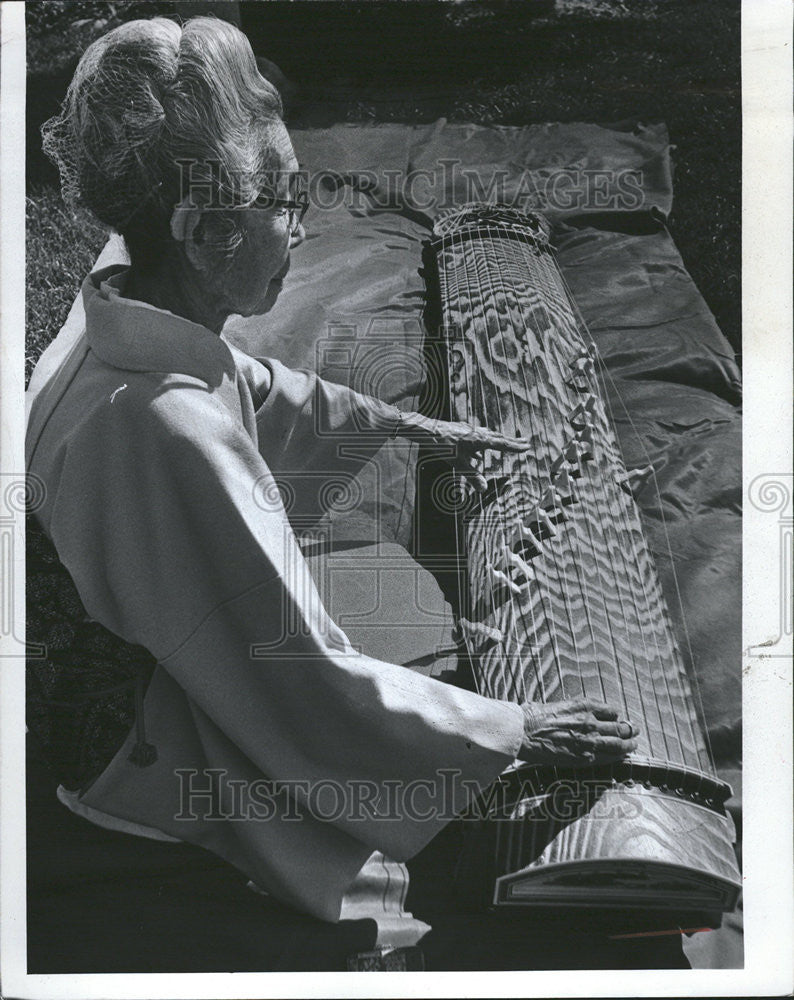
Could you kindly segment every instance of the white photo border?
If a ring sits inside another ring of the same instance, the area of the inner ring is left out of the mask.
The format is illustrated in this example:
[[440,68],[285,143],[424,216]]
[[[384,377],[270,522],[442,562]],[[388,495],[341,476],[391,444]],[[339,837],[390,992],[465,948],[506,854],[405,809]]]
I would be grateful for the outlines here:
[[[743,629],[745,969],[571,972],[393,973],[268,973],[27,975],[26,934],[24,661],[16,637],[0,634],[0,989],[5,998],[176,998],[465,996],[469,997],[732,996],[786,995],[794,988],[791,959],[794,936],[794,875],[792,869],[792,676],[790,611],[786,620],[785,532],[792,506],[792,173],[792,8],[788,0],[743,0],[742,11],[743,189],[743,327],[745,392]],[[24,2],[4,0],[1,6],[0,113],[0,458],[3,481],[24,471],[25,241],[25,51]],[[13,525],[12,574],[3,569],[4,600],[12,599],[13,622],[24,622],[24,518]]]

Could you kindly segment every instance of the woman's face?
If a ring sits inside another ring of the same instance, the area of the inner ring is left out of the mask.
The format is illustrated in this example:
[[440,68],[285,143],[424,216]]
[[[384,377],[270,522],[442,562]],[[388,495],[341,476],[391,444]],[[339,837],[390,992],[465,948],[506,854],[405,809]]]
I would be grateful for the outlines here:
[[[265,313],[273,306],[281,290],[282,281],[289,268],[290,251],[302,242],[305,236],[302,225],[294,232],[291,227],[291,216],[288,209],[266,203],[260,206],[237,210],[234,214],[243,238],[228,269],[218,276],[217,289],[228,312],[247,316]],[[277,149],[280,165],[275,174],[275,197],[279,200],[290,200],[294,194],[294,187],[291,181],[298,170],[298,164],[286,128],[280,125],[277,138]]]

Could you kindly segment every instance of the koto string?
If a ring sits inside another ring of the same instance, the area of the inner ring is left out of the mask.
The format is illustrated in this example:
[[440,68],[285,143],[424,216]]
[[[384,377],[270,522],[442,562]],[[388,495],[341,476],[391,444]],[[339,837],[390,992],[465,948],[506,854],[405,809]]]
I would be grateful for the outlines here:
[[[461,236],[461,261],[468,301],[467,303],[469,315],[473,315],[474,300],[472,294],[469,268],[466,263],[466,250],[471,248],[471,241],[465,241]],[[507,540],[504,513],[501,507],[499,491],[497,489],[496,494],[497,513],[494,526],[501,529],[503,547],[507,549]],[[487,424],[487,403],[481,371],[476,365],[479,378],[479,388],[482,399],[484,424]],[[488,589],[494,606],[494,623],[500,625],[504,629],[506,615],[498,616],[495,606],[495,589],[491,585]],[[513,616],[511,624],[515,633],[517,653],[520,648],[520,642],[515,622],[515,616]],[[485,527],[486,517],[482,496],[478,494],[478,502]],[[509,657],[503,657],[504,671],[512,671],[509,661]],[[485,337],[488,341],[487,317],[483,311]],[[521,672],[524,700],[527,700],[526,690],[523,672]],[[517,689],[516,677],[512,675],[511,680],[513,690]],[[484,304],[484,299],[480,289],[478,289],[478,301]],[[521,662],[517,654],[516,658],[517,664],[514,669],[521,670]],[[503,672],[504,682],[506,687],[506,676]],[[473,350],[473,360],[475,355]]]
[[[528,823],[508,823],[507,856],[515,867],[519,867],[525,854],[525,834],[529,834],[528,854],[529,858],[535,858],[539,852],[537,842],[541,832],[542,823],[532,821]],[[516,430],[523,430],[520,423],[520,414],[510,376],[508,354],[505,343],[505,331],[503,327],[502,332],[502,353],[512,401],[514,422]],[[529,589],[532,585],[539,586],[535,577],[526,580],[526,593],[530,596],[529,607],[532,623],[532,634],[536,641],[540,638],[535,620],[534,605]],[[541,689],[543,702],[547,701],[544,678],[544,670],[542,657],[539,652],[536,671]],[[559,654],[556,650],[555,636],[552,632],[551,639],[552,650],[559,672],[561,667]],[[534,415],[534,407],[531,394],[528,390],[525,398],[531,415]],[[527,472],[523,478],[525,483],[531,483],[531,478],[528,474],[530,460],[527,456],[523,461],[527,468]],[[509,298],[506,288],[503,288],[505,305],[509,318]],[[560,696],[565,697],[564,682],[560,671]],[[516,519],[522,516],[521,503],[516,503]],[[523,626],[526,632],[526,613],[521,610],[520,615]],[[559,770],[555,766],[552,770],[555,781],[559,781]],[[495,367],[489,337],[488,341],[492,367]],[[523,372],[522,359],[518,350],[518,366]],[[520,472],[521,457],[516,456],[515,460]],[[549,619],[544,613],[544,617],[548,627]],[[553,622],[553,609],[550,609],[552,624]],[[502,430],[507,433],[509,429],[503,426]],[[523,499],[519,491],[519,501]],[[530,424],[535,423],[534,418]]]
[[[443,290],[446,294],[442,314],[442,324],[445,320],[444,312],[448,309],[447,303],[457,302],[460,311],[459,283],[454,266],[454,235],[448,238],[446,234],[442,237],[441,248],[438,259],[438,270]],[[459,595],[461,603],[465,600],[468,620],[475,621],[476,617],[470,590],[462,566],[462,550],[460,538],[459,521],[460,517],[465,515],[465,507],[463,512],[457,510],[454,515]],[[469,382],[466,345],[462,327],[452,323],[448,328],[454,346],[455,331],[460,330],[460,353],[466,389],[466,414],[470,423],[474,423],[471,396],[468,388]],[[502,844],[502,824],[497,822],[493,849],[492,866],[495,871]],[[467,653],[472,662],[476,654],[473,649],[474,639],[463,629],[462,634]],[[473,670],[475,682],[478,693],[483,694],[483,671]],[[452,347],[447,340],[447,348],[450,358]],[[450,285],[454,279],[454,298]],[[449,414],[456,419],[459,414]],[[465,487],[462,496],[466,498]]]
[[[460,267],[455,266],[458,259],[465,260],[465,248],[463,240],[459,239],[459,247],[455,246],[455,233],[447,246],[448,254],[452,264],[452,273],[455,284],[454,299],[460,314],[465,315],[466,308],[470,308],[471,302],[465,302],[460,283]],[[501,624],[495,600],[495,593],[493,589],[487,586],[483,588],[483,592],[490,600],[493,625],[497,627]],[[468,354],[464,338],[461,344],[461,353],[464,368],[466,385],[473,387],[474,381],[468,370]],[[471,392],[467,392],[467,408],[471,423],[474,423],[473,402]],[[487,520],[481,496],[477,494],[483,528],[487,527]],[[469,590],[470,620],[475,621],[479,618],[477,613],[478,609],[471,600]],[[487,653],[480,652],[476,654],[482,662]],[[487,569],[483,567],[477,567],[483,575],[487,574]],[[468,526],[468,531],[473,530],[471,521]],[[481,383],[481,393],[483,388]],[[485,618],[485,608],[483,610]]]
[[[509,328],[517,342],[517,367],[524,385],[524,395],[529,410],[530,426],[537,426],[545,439],[546,449],[545,464],[547,488],[552,499],[557,496],[552,471],[552,455],[556,449],[552,446],[551,431],[554,422],[548,406],[548,413],[544,413],[545,387],[536,384],[538,406],[540,410],[540,418],[536,419],[535,406],[526,374],[525,361],[530,355],[530,336],[535,335],[544,356],[548,351],[548,345],[544,341],[541,329],[535,331],[527,319],[517,297],[510,292],[505,281],[496,281],[504,300]],[[537,289],[529,286],[535,284],[537,263],[525,255],[531,246],[525,239],[518,245],[507,230],[501,231],[497,226],[494,234],[488,233],[492,251],[491,259],[498,260],[505,256],[519,274],[510,276],[524,280],[528,295],[534,292],[533,304],[537,310],[537,302],[544,317],[543,330],[547,334],[553,327],[543,294],[537,296]],[[599,659],[599,655],[591,618],[587,611],[589,604],[588,589],[580,574],[578,562],[571,537],[576,522],[574,513],[563,513],[563,522],[558,533],[560,554],[567,542],[571,561],[579,586],[579,593],[584,595],[585,601],[582,611],[592,642],[595,669],[600,682],[603,700],[607,700]],[[551,561],[557,572],[557,579],[566,609],[580,686],[583,696],[587,697],[581,665],[582,657],[568,588],[561,576],[558,560],[554,557],[554,543],[552,538],[548,538],[541,543],[549,546],[545,566]],[[507,329],[502,329],[504,359],[516,425],[521,430],[521,417],[515,395],[521,396],[514,389],[507,360],[508,354],[505,341]],[[531,823],[530,856],[534,858],[536,854],[535,847],[539,824]],[[538,502],[544,494],[540,465],[540,461],[536,461],[540,490]],[[529,473],[530,458],[523,459],[527,469],[526,480],[531,481]],[[567,693],[561,677],[560,697],[565,698]],[[524,823],[519,834],[523,850]],[[581,765],[576,770],[581,777],[586,770]],[[519,332],[519,325],[524,329],[524,337]],[[517,245],[521,247],[519,253],[515,253]],[[566,838],[568,834],[564,830],[561,835]],[[591,767],[588,772],[593,776],[594,772]],[[495,237],[499,237],[500,243],[498,246]],[[521,350],[523,344],[525,357]],[[541,253],[539,246],[536,252]]]
[[[604,611],[604,617],[611,641],[611,651],[615,656],[614,669],[626,715],[629,719],[634,715],[628,699],[622,671],[616,662],[619,651],[618,638],[613,628],[613,616],[607,608],[605,597],[609,583],[602,574],[601,564],[606,555],[605,551],[598,559],[599,550],[606,549],[593,536],[592,521],[599,530],[605,516],[591,519],[587,511],[584,493],[589,492],[594,508],[598,509],[597,492],[594,484],[589,482],[589,475],[586,465],[581,470],[580,488],[582,492],[581,501],[581,514],[589,537],[591,550],[601,585],[599,589]],[[547,262],[547,250],[536,243],[530,245],[528,241],[521,244],[527,269],[536,278],[543,293],[540,297],[545,318],[545,330],[548,337],[548,343],[541,342],[545,356],[549,358],[548,365],[550,372],[556,363],[558,378],[565,380],[559,366],[560,354],[557,342],[551,335],[565,330],[564,316],[553,319],[547,304],[561,301],[548,279],[542,264]],[[626,646],[633,665],[637,689],[644,719],[645,711],[634,656],[634,650],[626,624]],[[626,613],[617,584],[613,589],[619,596],[621,616],[626,623]],[[588,603],[585,615],[592,634],[593,628]],[[542,260],[533,261],[529,254],[533,249]],[[595,465],[598,456],[593,442],[593,456],[591,460]],[[570,530],[575,532],[578,521],[575,515]],[[570,367],[567,357],[562,355],[566,370]],[[547,427],[552,419],[549,405],[549,417],[544,423]],[[604,687],[603,677],[597,667],[603,691]],[[629,760],[629,775],[632,774],[633,762]],[[579,340],[577,331],[574,339]],[[607,566],[613,565],[607,560]],[[580,663],[580,677],[582,672]]]
[[[543,604],[549,609],[545,615],[554,654],[555,662],[559,676],[560,696],[564,698],[564,681],[553,606],[550,599]],[[520,620],[526,631],[526,620],[516,600],[516,595],[512,595],[509,599],[513,612],[512,616],[514,623]],[[499,391],[494,393],[498,417],[499,428],[506,433],[509,428],[503,414]],[[496,374],[496,368],[490,336],[486,325],[486,341],[491,368]],[[492,295],[486,298],[481,285],[478,289],[478,299],[483,305],[496,298]],[[506,522],[505,513],[501,507],[500,497],[497,491],[497,503],[502,519]],[[512,401],[515,418],[517,416],[515,400],[513,396]],[[507,381],[512,397],[512,386],[508,375]],[[497,311],[496,320],[496,325],[499,329],[499,316]],[[506,527],[503,535],[507,549]],[[483,259],[487,264],[488,256],[483,253]],[[541,599],[545,596],[541,593]]]
[[[553,654],[553,661],[556,666],[559,677],[560,698],[565,696],[564,679],[562,672],[562,659],[558,643],[558,631],[555,619],[555,613],[551,600],[543,600],[544,595],[542,589],[540,593],[542,605],[545,609],[544,618],[548,631]],[[520,621],[526,633],[527,627],[526,616],[514,594],[510,599],[514,622]],[[498,413],[498,422],[502,431],[509,432],[509,426],[503,414],[500,396],[498,392],[494,394]],[[511,381],[508,374],[507,382],[510,393],[514,416],[514,423],[518,423],[518,410]],[[491,367],[496,373],[496,365],[492,345],[491,337],[487,335],[486,340]],[[480,285],[478,296],[480,302],[485,303],[491,299],[496,300],[494,295],[486,297]],[[497,321],[496,326],[504,342],[504,329],[499,326],[500,317],[494,303]],[[483,253],[482,258],[486,266],[489,258],[487,253]],[[530,600],[530,610],[534,620],[534,606]],[[537,634],[535,624],[533,619],[533,633]],[[478,240],[482,243],[485,238],[478,235]],[[508,300],[506,293],[504,299],[506,307]],[[544,701],[549,699],[544,690]],[[493,275],[488,273],[489,280],[493,280]],[[516,462],[520,463],[521,459],[516,456]],[[541,664],[541,679],[543,675],[543,669]]]
[[[460,314],[473,316],[471,293],[465,257],[466,243],[461,236],[458,241],[459,253],[451,252],[456,249],[453,235],[449,242],[442,241],[443,262],[449,261],[455,284],[454,298],[450,297],[456,304]],[[461,325],[461,355],[464,368],[466,385],[474,389],[474,379],[468,368],[468,352],[463,329]],[[504,626],[497,613],[494,590],[486,581],[485,592],[491,599],[494,626]],[[493,865],[495,866],[502,846],[503,832],[501,824],[497,824],[497,834],[494,845]],[[467,410],[470,423],[475,424],[472,393],[467,391]],[[479,493],[477,497],[483,529],[488,526],[482,497]],[[509,856],[513,850],[514,823],[509,823],[507,850]],[[460,283],[460,271],[462,267],[465,278],[468,302],[464,301]],[[483,407],[485,412],[486,406],[483,383],[480,378],[480,391],[483,398]],[[478,617],[472,607],[471,620],[476,621]],[[509,665],[502,663],[502,670],[507,669]],[[478,675],[477,680],[478,689],[480,686],[480,679]],[[468,530],[473,530],[471,521]],[[524,688],[524,701],[527,693]],[[482,567],[483,571],[487,574],[487,569]]]
[[[463,312],[463,305],[459,277],[456,269],[453,265],[451,272],[454,283],[454,297],[452,301],[456,302],[459,314]],[[461,355],[465,377],[465,384],[470,387],[471,381],[468,369],[467,350],[464,337],[461,341]],[[471,598],[471,592],[469,588],[467,600],[469,610],[467,616],[471,622],[479,619],[479,607],[475,605]],[[493,596],[489,591],[484,590],[485,595],[491,598],[491,611],[493,623],[497,626],[497,611]],[[457,253],[453,234],[450,240],[448,252],[454,266]],[[473,410],[471,396],[471,392],[467,390],[466,394],[467,404],[467,414],[473,424]],[[475,654],[480,660],[485,655],[482,651]],[[483,617],[487,617],[487,608],[482,608]],[[471,522],[467,526],[467,533],[471,531]]]
[[[685,763],[683,750],[686,745],[682,736],[678,720],[679,713],[673,702],[673,694],[679,699],[678,704],[683,707],[686,701],[686,694],[680,672],[676,672],[676,678],[673,683],[678,687],[678,691],[674,692],[671,687],[671,681],[668,675],[668,671],[663,671],[663,677],[673,717],[674,725],[682,750],[682,759],[681,763]],[[700,756],[699,748],[701,741],[695,731],[692,719],[688,712],[682,711],[686,717],[692,746],[699,760]],[[676,659],[677,655],[673,636],[669,625],[666,621],[654,625],[663,628],[671,658]],[[643,576],[643,592],[650,612],[650,601],[645,586]],[[599,370],[605,369],[604,363],[599,360]],[[663,609],[663,604],[657,600],[659,607]],[[610,416],[614,419],[610,405]],[[606,388],[604,385],[605,399],[606,397]]]
[[[596,354],[602,392],[613,425],[617,426],[609,395],[604,379],[608,378],[612,387],[624,410],[649,465],[653,466],[643,440],[639,434],[623,401],[619,391],[600,355]],[[681,764],[685,763],[683,752],[685,746],[678,723],[678,712],[674,704],[667,670],[661,670],[663,677],[674,724],[681,749]],[[655,639],[658,649],[658,631],[661,627],[672,656],[676,656],[675,644],[673,634],[668,621],[658,623],[651,621]],[[699,748],[701,742],[694,729],[689,713],[683,712],[687,717],[689,731],[692,738],[692,744],[700,761]],[[576,310],[583,325],[584,321],[564,277],[560,271],[560,276],[564,286],[566,294],[572,306]],[[649,597],[645,585],[645,575],[640,571],[640,580],[649,620],[652,619]],[[643,538],[641,545],[637,546],[639,558],[648,566],[648,555]],[[680,690],[680,705],[684,705],[686,700],[686,693],[679,673],[677,677],[678,686]],[[659,495],[659,502],[663,520],[665,537],[669,548],[669,539],[664,521],[663,506]],[[680,594],[671,553],[671,569],[672,570],[680,603]],[[657,601],[660,608],[664,610],[664,603],[660,592]],[[624,507],[624,517],[628,516]],[[706,750],[710,759],[710,749]],[[699,697],[699,688],[695,687]],[[655,472],[653,480],[656,484]],[[651,574],[651,580],[656,578]],[[666,623],[668,628],[663,629]],[[706,740],[708,735],[706,729]]]
[[[683,603],[674,564],[662,499],[659,491],[655,468],[643,438],[639,433],[614,380],[599,354],[597,356],[603,395],[613,423],[617,426],[605,383],[608,379],[642,451],[647,462],[653,470],[652,475],[656,496],[658,500],[666,546],[669,554],[671,570],[678,600],[687,647],[691,665],[693,660],[688,630],[683,610]],[[700,690],[694,671],[690,669],[689,674],[690,685],[698,699],[705,740],[705,750],[710,768],[714,770],[714,763]],[[560,276],[570,303],[584,325],[581,313],[564,276],[560,270]],[[688,713],[684,713],[688,718],[690,732],[699,758],[701,741],[697,736]],[[685,703],[686,694],[679,674],[678,681],[682,703]],[[662,671],[667,689],[668,699],[672,702],[667,671]],[[675,639],[668,622],[669,641],[675,652]],[[678,733],[677,713],[673,708],[673,719]],[[646,606],[649,598],[645,593]]]
[[[563,596],[570,628],[576,662],[580,661],[580,654],[568,591],[561,577],[557,560],[552,559],[557,575],[558,583]],[[511,331],[515,334],[519,323],[526,328],[523,313],[519,304],[510,293],[504,281],[499,281],[500,290],[503,295],[507,313],[518,311],[518,323],[508,321]],[[542,418],[537,423],[546,439],[547,453],[545,463],[548,488],[554,493],[554,484],[551,468],[551,454],[554,450],[550,437],[550,421]],[[534,406],[522,359],[519,352],[517,368],[521,372],[524,384],[525,396],[530,412],[531,423],[535,424]],[[507,376],[513,407],[515,424],[520,430],[521,416],[516,399],[516,394],[508,371]],[[489,236],[494,252],[493,257],[497,259],[513,246],[509,236],[502,237],[506,246],[498,247],[493,236]],[[566,537],[560,539],[561,547],[567,539],[571,552],[571,559],[578,577],[578,567],[567,527],[563,526],[558,534]],[[580,670],[579,677],[582,694],[586,696],[582,675]],[[527,469],[526,479],[530,481],[529,468],[529,458],[524,458]],[[564,681],[561,675],[561,697],[565,698]],[[538,396],[539,404],[542,408],[542,395],[539,391]],[[553,543],[547,538],[546,543],[553,549]],[[538,502],[545,491],[541,489]],[[503,354],[507,357],[507,351],[503,346]],[[504,343],[506,340],[503,329],[502,337]],[[496,234],[502,236],[497,227]],[[518,340],[522,339],[518,334]],[[517,462],[522,460],[518,457]],[[540,486],[544,485],[541,481]]]
[[[652,746],[653,731],[649,725],[648,711],[639,677],[636,643],[632,641],[630,625],[631,617],[626,608],[633,610],[638,632],[643,646],[648,675],[652,677],[652,661],[649,655],[639,612],[636,602],[636,590],[628,585],[628,593],[624,596],[634,568],[628,561],[625,544],[616,521],[616,512],[605,500],[604,491],[609,487],[609,450],[606,446],[609,442],[609,429],[605,421],[599,429],[597,449],[594,442],[594,461],[601,474],[597,490],[595,483],[590,483],[595,508],[598,512],[597,524],[603,533],[603,549],[608,555],[608,564],[612,571],[612,580],[626,634],[626,649],[630,659],[642,721],[646,727],[645,737]],[[544,261],[546,274],[555,277],[550,256],[546,254]],[[621,556],[625,576],[619,573],[615,555]],[[552,293],[561,301],[566,301],[557,284]],[[597,411],[593,416],[594,422],[602,423],[602,414]],[[628,702],[626,708],[630,716],[635,713]],[[582,348],[586,346],[576,332]],[[614,546],[609,538],[611,532],[614,540]],[[619,674],[623,679],[623,670]],[[631,543],[627,536],[625,541]]]
[[[599,645],[595,637],[592,620],[589,615],[585,615],[593,644],[594,657],[599,678],[603,699],[607,701],[599,650]],[[582,591],[585,595],[586,602],[589,606],[589,594],[586,582],[579,572],[578,562],[573,551],[573,544],[569,538],[573,565]],[[547,444],[550,452],[552,451],[549,435],[549,428],[552,423],[550,413],[547,418],[539,421],[544,430]],[[538,404],[543,414],[544,408],[544,394],[538,389]],[[596,547],[590,531],[590,519],[585,517],[585,522],[590,537],[591,547]],[[521,371],[525,386],[527,385],[525,368],[521,365]],[[574,531],[575,519],[573,524],[567,527],[566,533]],[[604,587],[601,579],[602,585],[599,589],[603,599]],[[585,693],[583,678],[581,684],[584,695]],[[605,617],[608,618],[606,606],[604,604]],[[527,271],[532,270],[527,261]],[[542,252],[538,245],[536,252]],[[580,536],[576,532],[577,542]],[[550,319],[547,312],[547,323]],[[600,567],[596,570],[600,575]],[[549,474],[551,479],[551,473],[549,468]]]
[[[456,566],[458,578],[459,601],[462,605],[465,599],[466,616],[471,619],[472,611],[470,593],[463,567],[459,520],[462,515],[460,511],[456,510],[454,516],[455,537],[456,545]],[[442,288],[447,302],[451,300],[451,294],[445,262],[451,251],[449,247],[450,239],[445,233],[442,237],[438,263],[438,270]],[[468,655],[471,661],[475,656],[472,637],[462,628],[460,632]],[[483,694],[481,679],[479,671],[473,671],[475,683],[478,693]],[[461,348],[464,371],[466,367],[465,348]],[[451,358],[452,349],[447,339],[447,346],[448,357]],[[465,491],[461,484],[461,498],[465,500]],[[449,326],[449,334],[454,337],[454,327]],[[470,410],[469,398],[467,393],[467,410]],[[442,311],[442,323],[444,323],[444,316]],[[450,398],[453,393],[450,389]]]
[[[682,736],[678,720],[679,713],[673,702],[673,694],[679,699],[678,704],[683,707],[686,702],[686,692],[680,672],[676,671],[676,678],[674,682],[679,689],[675,693],[671,688],[671,682],[667,671],[662,671],[665,686],[671,706],[675,730],[681,746],[682,764],[686,763],[683,751],[686,745]],[[701,741],[695,731],[692,718],[688,712],[682,711],[687,721],[692,746],[699,761]],[[665,637],[670,650],[670,654],[673,659],[677,659],[677,652],[673,635],[669,624],[666,620],[658,625],[664,629]],[[643,576],[643,592],[650,612],[650,601],[645,588]],[[599,360],[599,370],[606,370],[603,362]],[[659,607],[663,609],[663,604],[657,600]],[[614,419],[610,404],[610,416]],[[603,387],[606,399],[606,386]]]
[[[623,503],[624,499],[616,489],[616,494],[618,519],[610,515],[607,507],[607,517],[601,519],[605,521],[605,531],[610,523],[614,529],[617,546],[623,557],[623,563],[629,577],[631,576],[631,569],[636,567],[629,564],[626,555],[626,550],[628,546],[632,552],[637,548],[632,544],[626,509]],[[645,651],[645,656],[649,671],[649,678],[652,683],[656,672],[645,641],[645,631],[637,602],[637,590],[631,590],[631,599],[630,603],[635,613],[635,618]],[[655,705],[659,721],[659,727],[665,746],[665,758],[668,764],[672,763],[665,727],[658,702]],[[665,662],[659,645],[657,625],[650,623],[660,667]],[[638,574],[640,586],[642,589],[648,611],[647,622],[651,621],[650,609],[648,603],[642,571],[640,570]],[[627,545],[622,544],[618,528],[618,520],[622,516],[623,520],[624,535]],[[645,724],[649,723],[644,701],[638,682],[638,688]],[[651,755],[655,756],[655,749],[652,742],[653,732],[649,726],[647,734]],[[619,589],[618,574],[615,574],[616,586],[624,616],[625,610],[621,593]],[[668,699],[670,703],[675,725],[677,730],[676,712],[668,691]],[[615,475],[611,477],[604,477],[604,485],[607,490],[612,483]],[[661,669],[666,688],[669,682],[666,676],[667,670]],[[608,397],[602,388],[605,407],[609,405]],[[562,287],[559,292],[567,299],[566,288]],[[585,330],[587,329],[579,313],[579,322]],[[683,763],[683,754],[680,749],[681,763]],[[557,267],[555,276],[561,275]],[[635,665],[635,678],[636,676],[636,663]],[[679,734],[679,747],[681,742]]]
[[[626,630],[626,646],[632,665],[636,689],[643,721],[646,726],[646,737],[652,746],[653,731],[648,724],[648,713],[638,672],[636,646],[632,641],[629,626],[630,617],[627,613],[623,595],[625,584],[621,588],[621,581],[615,561],[610,559],[609,564],[613,570],[614,591],[620,606],[620,616],[623,620]],[[592,493],[595,507],[600,511],[597,523],[599,529],[603,528],[605,545],[598,547],[609,552],[612,546],[607,543],[607,536],[611,527],[618,548],[622,556],[627,578],[631,578],[631,570],[636,568],[627,563],[625,547],[622,543],[614,515],[609,506],[604,510],[600,493],[592,483]],[[639,634],[645,653],[645,662],[648,669],[648,677],[652,678],[652,661],[649,655],[637,605],[635,592],[629,587],[628,606],[634,610]],[[544,274],[546,288],[555,301],[565,302],[564,290],[552,286],[548,276],[556,277],[548,251],[544,256],[542,273]],[[609,440],[609,430],[606,424],[600,429],[599,446],[602,458],[608,459],[609,452],[604,446]],[[586,347],[577,330],[575,334],[575,346]],[[596,464],[602,472],[608,471],[609,463],[607,459],[605,470],[600,459]],[[625,707],[630,716],[634,714],[628,701]],[[600,422],[601,414],[594,414],[593,419],[597,417]],[[609,481],[603,477],[605,489]],[[569,363],[567,358],[563,358],[567,368]],[[660,728],[663,732],[661,717],[659,717]],[[619,678],[622,683],[622,673],[618,671]],[[594,455],[593,462],[599,457]]]
[[[621,672],[614,657],[619,649],[617,639],[613,629],[612,617],[606,605],[605,594],[613,582],[602,575],[601,560],[596,559],[596,566],[600,584],[599,591],[604,612],[604,617],[611,641],[611,653],[610,660],[613,664],[616,680],[621,692],[622,701],[627,715],[631,715]],[[590,541],[590,547],[594,554],[598,552],[599,542],[593,536],[593,529],[591,525],[591,519],[584,510],[582,519],[585,523]],[[552,330],[556,327],[549,313],[544,304],[547,329]],[[578,481],[583,492],[589,487],[585,473]],[[551,355],[553,352],[551,344],[543,344],[545,354]],[[552,415],[548,406],[548,418],[541,422],[547,427],[551,423]],[[596,507],[594,490],[587,490],[593,494],[593,506]],[[547,282],[544,290],[548,293],[552,291]],[[542,408],[543,393],[538,393]],[[592,632],[592,623],[588,614],[588,623]],[[543,247],[538,247],[539,253],[543,254]],[[540,302],[544,302],[543,295]],[[532,269],[527,261],[528,268]],[[598,527],[597,520],[594,525]],[[604,689],[602,676],[601,682]]]
[[[586,474],[582,480],[588,480],[586,487],[590,492],[594,507],[599,514],[595,524],[603,535],[604,545],[598,547],[605,550],[608,565],[612,571],[610,583],[618,601],[626,635],[625,649],[630,661],[642,719],[646,731],[645,735],[652,753],[653,731],[649,724],[649,718],[637,664],[635,644],[632,640],[629,616],[624,598],[625,583],[631,580],[633,567],[628,561],[626,548],[621,539],[614,511],[602,502],[605,498]],[[550,301],[566,302],[565,291],[553,279],[557,277],[549,251],[543,254],[542,265],[540,269],[543,283]],[[644,649],[649,679],[653,678],[653,669],[651,657],[649,656],[635,590],[629,586],[627,599],[629,608],[633,610],[638,630]],[[598,450],[606,461],[607,471],[609,470],[608,452],[603,448],[608,439],[609,429],[606,423],[600,430]],[[625,577],[622,586],[621,575],[617,570],[617,564],[611,554],[613,546],[609,544],[608,539],[611,527],[615,545],[625,570]],[[630,718],[634,713],[632,707],[625,695],[623,672],[616,663],[616,672],[624,697],[626,712]],[[617,636],[612,627],[612,615],[608,614],[604,605],[608,624],[616,652],[620,651]],[[593,440],[593,462],[599,468],[603,468]],[[601,479],[604,489],[608,488],[609,476],[602,474]],[[586,346],[577,329],[576,338],[582,349]],[[664,726],[659,713],[659,728],[664,734]],[[590,532],[591,541],[596,559],[598,550],[595,546]],[[569,367],[568,358],[562,357],[567,367]],[[626,541],[630,544],[629,532],[626,532]],[[669,748],[666,747],[666,754],[669,759]],[[593,418],[594,423],[596,418],[594,413]]]

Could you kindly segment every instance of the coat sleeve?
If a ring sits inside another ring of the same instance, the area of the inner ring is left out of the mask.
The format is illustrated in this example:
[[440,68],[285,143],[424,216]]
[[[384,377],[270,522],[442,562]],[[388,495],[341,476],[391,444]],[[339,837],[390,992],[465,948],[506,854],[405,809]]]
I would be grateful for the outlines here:
[[374,451],[394,434],[400,419],[400,409],[375,397],[360,393],[345,385],[328,381],[309,371],[289,369],[275,359],[258,359],[270,372],[269,387],[262,393],[265,397],[256,414],[260,451],[271,469],[280,471],[300,471],[320,467],[332,472],[338,462],[338,446],[345,442],[364,445]]
[[278,498],[268,466],[239,422],[204,389],[184,387],[140,401],[133,386],[71,441],[63,466],[51,521],[52,538],[73,577],[89,614],[128,640],[148,648],[186,693],[269,779],[337,788],[343,796],[365,796],[371,809],[336,812],[330,821],[367,846],[400,859],[410,857],[517,756],[524,730],[519,706],[491,700],[355,652],[340,629],[329,619]]

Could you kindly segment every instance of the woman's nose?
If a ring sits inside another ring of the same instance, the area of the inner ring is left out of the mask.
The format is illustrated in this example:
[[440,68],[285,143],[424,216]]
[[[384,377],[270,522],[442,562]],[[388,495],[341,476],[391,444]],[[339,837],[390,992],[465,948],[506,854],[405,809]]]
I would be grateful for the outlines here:
[[289,248],[292,249],[300,244],[304,241],[306,234],[303,226],[299,225],[296,230],[294,230],[290,237]]

